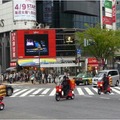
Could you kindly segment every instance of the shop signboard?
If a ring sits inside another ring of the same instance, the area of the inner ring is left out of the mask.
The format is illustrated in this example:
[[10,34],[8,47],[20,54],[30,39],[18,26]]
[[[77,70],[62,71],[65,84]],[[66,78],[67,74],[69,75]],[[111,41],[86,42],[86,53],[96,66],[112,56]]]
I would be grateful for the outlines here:
[[16,36],[17,38],[16,32],[12,32],[11,35],[10,49],[11,59],[16,59],[17,57],[17,43]]

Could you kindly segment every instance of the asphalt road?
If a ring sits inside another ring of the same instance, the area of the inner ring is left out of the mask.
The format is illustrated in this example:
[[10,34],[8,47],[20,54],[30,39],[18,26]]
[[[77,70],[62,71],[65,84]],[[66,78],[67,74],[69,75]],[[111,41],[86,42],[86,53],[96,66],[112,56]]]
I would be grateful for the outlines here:
[[[50,96],[48,95],[28,97],[29,96],[15,97],[5,97],[4,101],[5,103],[5,109],[2,111],[0,111],[0,119],[45,119],[52,119],[56,120],[61,119],[87,119],[91,120],[96,119],[111,119],[115,120],[116,119],[120,119],[120,95],[118,94],[108,95],[110,94],[104,95],[106,94],[98,95],[97,94],[91,95],[86,94],[82,95],[76,94],[75,99],[73,100],[62,100],[58,102],[55,100],[55,96]],[[35,88],[39,88],[43,87],[38,85],[34,86],[29,85],[27,86],[15,86],[15,89],[20,88],[22,89],[27,88],[31,89]],[[78,88],[84,89],[84,87],[87,87],[91,89],[91,86],[78,86]],[[46,85],[46,89],[48,87],[53,89],[54,85]]]

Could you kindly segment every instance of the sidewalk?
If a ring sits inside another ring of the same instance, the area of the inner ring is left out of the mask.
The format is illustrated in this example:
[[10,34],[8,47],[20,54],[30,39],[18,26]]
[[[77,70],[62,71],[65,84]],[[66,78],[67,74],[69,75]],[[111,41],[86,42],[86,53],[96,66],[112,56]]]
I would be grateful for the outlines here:
[[[36,83],[32,84],[31,81],[26,82],[22,82],[18,81],[11,84],[5,81],[2,83],[8,85],[57,85],[54,83],[42,83],[38,84],[40,83],[35,81],[35,82]],[[58,76],[56,79],[56,82],[59,81]],[[71,79],[75,76],[71,76],[69,78]]]

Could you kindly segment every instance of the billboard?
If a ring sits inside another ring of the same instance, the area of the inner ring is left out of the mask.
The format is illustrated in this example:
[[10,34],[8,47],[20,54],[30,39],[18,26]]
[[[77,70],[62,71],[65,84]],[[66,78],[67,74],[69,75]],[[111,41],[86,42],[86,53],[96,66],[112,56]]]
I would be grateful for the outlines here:
[[[24,36],[24,41],[25,39],[24,43],[25,41],[25,56],[38,56],[39,54],[42,55],[48,55],[49,54],[48,41],[48,34],[41,34],[43,35],[39,34],[28,34]],[[39,52],[40,50],[40,54]]]
[[38,58],[39,54],[39,46],[41,47],[40,52],[40,58],[56,58],[56,38],[55,29],[38,29],[34,30],[18,30],[16,31],[17,43],[17,53],[18,59],[27,58]]
[[13,6],[14,4],[13,10],[14,16],[14,20],[29,20],[36,21],[36,1],[34,0],[13,0]]

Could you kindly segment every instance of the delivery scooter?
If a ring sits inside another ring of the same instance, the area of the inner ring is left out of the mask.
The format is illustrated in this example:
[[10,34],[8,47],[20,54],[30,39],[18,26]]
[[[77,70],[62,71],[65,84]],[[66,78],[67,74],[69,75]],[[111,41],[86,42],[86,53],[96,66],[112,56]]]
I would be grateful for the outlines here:
[[3,110],[5,105],[4,106],[3,99],[5,98],[1,97],[0,98],[0,110]]

